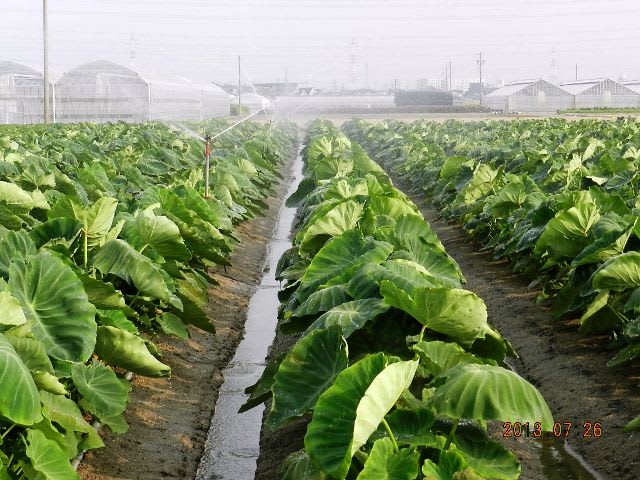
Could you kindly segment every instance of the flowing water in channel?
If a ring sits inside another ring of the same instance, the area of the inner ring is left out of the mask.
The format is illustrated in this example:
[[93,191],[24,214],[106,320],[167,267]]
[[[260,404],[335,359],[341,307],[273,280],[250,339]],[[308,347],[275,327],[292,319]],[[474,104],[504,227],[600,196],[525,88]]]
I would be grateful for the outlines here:
[[[258,380],[263,372],[268,349],[275,337],[279,301],[277,295],[280,285],[275,279],[275,271],[280,256],[291,246],[290,233],[296,209],[286,207],[283,200],[272,238],[269,243],[264,275],[256,292],[250,300],[245,327],[245,335],[233,358],[224,371],[224,382],[221,386],[213,420],[209,431],[204,453],[196,476],[196,480],[248,480],[254,478],[257,458],[259,454],[259,442],[264,405],[256,407],[242,414],[238,414],[238,410],[247,398],[244,389]],[[298,155],[292,166],[290,181],[286,198],[296,190],[302,178],[302,161]]]

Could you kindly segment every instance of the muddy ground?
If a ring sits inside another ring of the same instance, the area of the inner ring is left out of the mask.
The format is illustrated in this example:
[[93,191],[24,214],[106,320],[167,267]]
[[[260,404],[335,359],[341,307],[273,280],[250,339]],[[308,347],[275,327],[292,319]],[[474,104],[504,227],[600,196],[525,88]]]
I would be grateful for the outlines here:
[[239,226],[237,231],[242,241],[230,258],[231,267],[215,269],[213,276],[220,285],[211,287],[207,312],[215,324],[217,333],[213,335],[195,329],[191,330],[192,337],[186,341],[162,335],[155,340],[165,356],[164,361],[173,367],[172,377],[161,379],[134,377],[131,401],[125,415],[130,427],[125,435],[107,434],[105,440],[106,448],[88,453],[78,471],[83,480],[113,480],[117,479],[155,480],[163,478],[189,479],[194,478],[203,451],[219,390],[223,380],[222,371],[231,359],[243,336],[247,306],[262,277],[268,243],[272,235],[281,203],[287,187],[291,162],[280,168],[284,180],[275,188],[277,196],[267,201],[269,208],[263,217],[249,221]]

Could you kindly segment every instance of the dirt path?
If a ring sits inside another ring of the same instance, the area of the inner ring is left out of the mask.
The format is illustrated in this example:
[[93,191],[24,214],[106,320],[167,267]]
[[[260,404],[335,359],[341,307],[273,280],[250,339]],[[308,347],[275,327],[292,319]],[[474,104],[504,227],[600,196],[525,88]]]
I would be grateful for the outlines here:
[[[418,196],[412,195],[412,200],[417,204],[448,252],[458,263],[468,282],[465,287],[479,295],[486,303],[490,320],[510,341],[521,359],[509,361],[516,371],[537,387],[549,404],[557,422],[572,422],[572,429],[567,440],[571,448],[580,455],[605,479],[619,480],[640,478],[640,435],[621,432],[624,425],[640,412],[639,365],[612,369],[605,366],[612,353],[603,349],[607,339],[578,334],[576,321],[560,321],[552,319],[549,306],[533,304],[537,292],[528,290],[526,281],[511,271],[507,263],[495,261],[488,255],[477,252],[479,247],[471,243],[462,228],[438,220],[435,210],[426,207]],[[531,441],[510,441],[508,446],[515,449],[523,464],[523,479],[547,478]],[[600,438],[587,438],[583,436],[585,422],[602,422],[602,434]]]
[[285,179],[275,188],[277,196],[268,200],[269,209],[264,216],[239,226],[238,233],[242,241],[230,258],[232,265],[226,272],[221,267],[215,271],[214,278],[221,284],[210,289],[210,303],[206,311],[214,321],[217,331],[216,336],[192,329],[191,339],[186,341],[162,335],[155,340],[165,356],[164,361],[173,367],[172,379],[155,379],[140,377],[134,378],[130,404],[125,416],[131,427],[125,435],[107,435],[105,439],[106,448],[87,454],[78,471],[83,480],[107,480],[116,479],[157,480],[163,478],[189,479],[194,477],[203,451],[219,388],[223,380],[222,371],[232,357],[243,335],[246,312],[250,299],[261,279],[267,248],[287,185],[290,161],[280,169]]

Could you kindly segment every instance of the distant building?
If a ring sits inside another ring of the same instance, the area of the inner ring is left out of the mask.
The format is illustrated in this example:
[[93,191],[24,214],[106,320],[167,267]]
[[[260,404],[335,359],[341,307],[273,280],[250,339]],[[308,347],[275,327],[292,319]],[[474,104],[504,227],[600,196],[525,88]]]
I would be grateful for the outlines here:
[[508,112],[553,112],[564,109],[571,108],[573,104],[573,98],[571,94],[564,90],[542,79],[536,79],[532,80],[525,80],[508,84],[493,91],[484,96],[481,103],[492,110]]
[[299,83],[281,82],[267,82],[265,83],[258,83],[254,84],[257,93],[264,96],[271,97],[290,95],[296,94],[298,89]]
[[636,91],[626,86],[607,78],[600,79],[584,80],[562,83],[561,87],[573,95],[574,99],[573,108],[623,108],[636,107],[640,105],[640,94]]
[[396,107],[419,106],[442,106],[453,105],[453,97],[451,92],[435,89],[428,89],[424,90],[411,90],[399,91],[394,93],[394,102]]

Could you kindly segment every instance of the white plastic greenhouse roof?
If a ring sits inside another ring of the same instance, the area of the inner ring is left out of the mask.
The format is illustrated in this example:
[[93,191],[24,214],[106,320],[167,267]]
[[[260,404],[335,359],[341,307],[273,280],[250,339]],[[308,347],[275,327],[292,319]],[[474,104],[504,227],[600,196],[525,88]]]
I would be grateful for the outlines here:
[[36,70],[24,65],[13,62],[7,61],[0,61],[0,75],[10,74],[15,74],[23,76],[31,76],[40,78],[42,77],[41,73]]
[[629,81],[623,82],[623,86],[627,87],[635,92],[640,94],[640,80],[637,80],[633,81]]
[[546,82],[542,79],[538,78],[539,79],[529,79],[512,82],[504,86],[499,88],[488,94],[484,97],[492,97],[507,96],[512,95],[528,87],[529,86],[538,82]]
[[582,80],[563,83],[561,86],[562,88],[575,95],[587,90],[598,84],[603,82],[607,80],[606,78],[601,78],[597,79],[588,79]]

